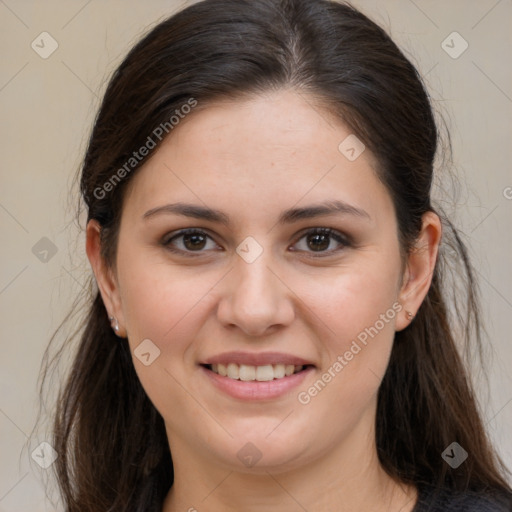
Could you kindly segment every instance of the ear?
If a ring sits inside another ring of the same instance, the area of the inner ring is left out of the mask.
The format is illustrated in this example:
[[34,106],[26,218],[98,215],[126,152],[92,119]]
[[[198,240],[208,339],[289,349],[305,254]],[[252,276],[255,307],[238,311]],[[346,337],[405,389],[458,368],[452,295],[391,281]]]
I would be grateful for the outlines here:
[[105,314],[116,319],[120,329],[115,333],[121,337],[126,337],[125,323],[122,311],[121,301],[117,279],[113,270],[104,260],[101,254],[101,237],[100,239],[101,228],[100,224],[95,220],[90,220],[87,225],[86,232],[86,252],[95,276],[102,299],[106,309]]
[[422,215],[422,229],[415,244],[407,258],[402,284],[399,295],[399,302],[402,304],[403,308],[398,317],[395,326],[395,330],[400,331],[409,325],[412,319],[408,317],[407,312],[411,312],[415,316],[429,290],[431,283],[442,233],[442,225],[438,215],[431,211],[429,211]]

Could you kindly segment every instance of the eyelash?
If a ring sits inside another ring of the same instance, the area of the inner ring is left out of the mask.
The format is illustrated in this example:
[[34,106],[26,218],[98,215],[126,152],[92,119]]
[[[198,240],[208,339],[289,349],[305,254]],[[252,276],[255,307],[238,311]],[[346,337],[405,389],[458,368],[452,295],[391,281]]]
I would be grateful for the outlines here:
[[[322,235],[327,236],[340,244],[342,248],[333,249],[325,251],[300,251],[308,253],[308,256],[316,258],[329,256],[353,245],[350,238],[331,228],[312,228],[302,233],[293,245],[295,245],[300,241],[308,236],[315,235]],[[202,256],[205,251],[201,250],[195,251],[179,249],[172,246],[172,242],[186,235],[201,235],[206,237],[215,242],[211,236],[203,230],[195,228],[188,228],[175,233],[171,233],[165,236],[162,241],[162,245],[167,248],[171,252],[192,257]]]

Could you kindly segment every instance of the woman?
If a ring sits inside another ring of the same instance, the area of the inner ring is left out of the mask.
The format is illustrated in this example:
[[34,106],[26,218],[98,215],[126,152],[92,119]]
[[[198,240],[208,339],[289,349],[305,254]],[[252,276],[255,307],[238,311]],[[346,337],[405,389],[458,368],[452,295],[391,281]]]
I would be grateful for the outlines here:
[[[447,218],[431,204],[430,194],[438,134],[428,97],[416,70],[384,31],[352,7],[323,0],[207,0],[191,6],[158,25],[133,48],[113,76],[99,111],[83,164],[80,187],[88,212],[86,251],[98,285],[69,377],[59,397],[54,430],[57,476],[67,511],[269,511],[337,511],[510,510],[510,489],[503,466],[489,442],[456,344],[479,335],[479,315],[472,272],[464,244]],[[467,276],[466,314],[450,315],[445,293],[447,262],[446,247],[459,254]]]

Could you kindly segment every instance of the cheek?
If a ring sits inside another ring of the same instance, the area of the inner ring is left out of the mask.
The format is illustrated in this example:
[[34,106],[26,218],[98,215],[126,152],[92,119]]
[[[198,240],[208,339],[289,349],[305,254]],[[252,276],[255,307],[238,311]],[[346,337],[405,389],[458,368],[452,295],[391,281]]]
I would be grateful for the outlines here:
[[[168,420],[168,412],[179,410],[190,416],[202,414],[201,409],[186,390],[189,386],[185,384],[190,366],[193,343],[206,319],[207,313],[211,308],[210,290],[218,280],[192,270],[188,273],[183,270],[162,262],[154,263],[147,254],[143,257],[126,257],[118,263],[118,274],[122,292],[122,301],[131,352],[135,369],[142,386],[159,412]],[[156,348],[149,344],[151,362],[147,366],[137,356],[137,349],[143,341],[149,339]],[[155,352],[159,355],[153,359]]]
[[[132,350],[142,339],[150,338],[164,352],[183,352],[185,340],[193,338],[194,330],[200,329],[200,323],[198,318],[208,300],[209,291],[215,284],[216,280],[193,269],[174,267],[161,259],[154,261],[147,254],[143,257],[127,257],[118,263],[118,270],[126,326]],[[191,321],[192,316],[195,321]]]
[[304,303],[322,322],[330,334],[328,337],[332,340],[330,346],[339,349],[344,348],[349,341],[356,338],[362,332],[374,325],[388,337],[390,332],[394,332],[394,322],[397,310],[392,308],[397,299],[397,285],[399,277],[399,266],[380,263],[374,258],[368,258],[367,263],[363,262],[336,269],[332,272],[310,276],[296,276],[294,290]]
[[329,279],[308,279],[301,288],[297,285],[298,294],[303,298],[305,307],[312,312],[317,326],[322,326],[322,367],[318,375],[317,385],[313,388],[300,390],[306,393],[300,403],[315,401],[317,407],[337,405],[339,410],[349,415],[355,414],[367,405],[377,391],[387,367],[395,333],[395,320],[401,308],[397,301],[396,283],[398,278],[398,270],[387,265],[380,268],[374,261],[372,265],[347,268],[346,272],[341,271],[331,275]]

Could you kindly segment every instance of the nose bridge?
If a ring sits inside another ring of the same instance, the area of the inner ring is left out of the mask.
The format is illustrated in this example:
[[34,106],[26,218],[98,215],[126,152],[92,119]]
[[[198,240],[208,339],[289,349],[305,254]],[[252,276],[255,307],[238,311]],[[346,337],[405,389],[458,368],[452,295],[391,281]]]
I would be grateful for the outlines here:
[[243,255],[236,258],[234,271],[224,292],[218,312],[220,321],[225,325],[235,325],[241,329],[247,334],[254,335],[260,335],[266,332],[270,327],[289,324],[293,318],[293,306],[284,286],[270,269],[273,265],[270,252],[264,251],[252,261],[244,259]]
[[250,263],[242,260],[237,262],[237,270],[236,274],[239,280],[236,292],[242,297],[264,301],[271,300],[273,295],[275,284],[273,281],[275,277],[268,267],[272,264],[267,255],[262,255],[254,261]]

